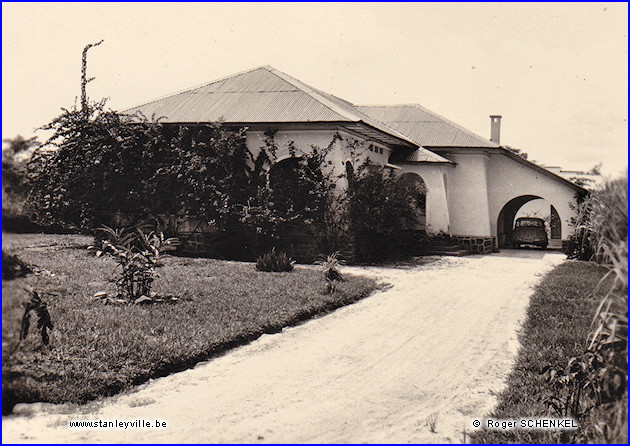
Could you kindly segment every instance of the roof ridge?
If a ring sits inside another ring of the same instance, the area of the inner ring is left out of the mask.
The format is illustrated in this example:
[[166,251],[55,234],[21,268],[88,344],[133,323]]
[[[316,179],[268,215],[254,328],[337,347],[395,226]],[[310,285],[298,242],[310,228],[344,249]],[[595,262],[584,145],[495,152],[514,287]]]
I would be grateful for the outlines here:
[[[373,127],[375,125],[365,120],[372,120],[386,128],[394,136],[398,138],[412,143],[417,144],[409,138],[397,130],[359,110],[358,106],[344,99],[339,98],[332,94],[310,86],[299,80],[273,67],[267,66],[266,68],[274,74],[302,91],[332,111],[353,122],[360,122]],[[326,96],[331,96],[347,105],[352,111],[347,110],[340,106]]]
[[443,116],[417,103],[410,103],[406,104],[380,105],[362,105],[359,107],[392,107],[390,108],[399,107],[415,107],[444,121],[462,131],[468,135],[476,139],[480,139],[484,141],[485,144],[489,143],[496,147],[500,147],[500,145],[473,132]]
[[496,147],[500,147],[500,145],[473,132],[454,122],[449,119],[444,117],[439,114],[432,111],[426,108],[421,105],[416,103],[414,106],[445,121],[459,129],[463,131],[469,135],[476,138],[481,139],[486,143],[490,143],[495,145]]
[[299,89],[319,102],[332,111],[353,122],[357,122],[362,120],[360,116],[357,116],[340,107],[320,93],[318,90],[281,71],[269,66],[265,66],[266,69],[275,75]]
[[189,92],[200,89],[207,86],[220,82],[222,82],[228,79],[245,74],[261,69],[266,69],[269,71],[273,70],[273,67],[266,65],[263,65],[249,69],[240,72],[229,75],[207,82],[191,87],[179,90],[173,93],[171,93],[158,97],[147,102],[130,107],[123,110],[126,112],[130,110],[141,107],[172,97],[179,95],[183,93]]

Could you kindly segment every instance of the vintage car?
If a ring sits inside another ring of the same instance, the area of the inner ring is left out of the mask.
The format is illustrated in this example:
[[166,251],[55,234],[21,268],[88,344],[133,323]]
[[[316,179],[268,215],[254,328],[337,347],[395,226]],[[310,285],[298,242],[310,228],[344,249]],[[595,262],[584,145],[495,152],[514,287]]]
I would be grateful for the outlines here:
[[512,246],[519,247],[522,245],[534,245],[539,246],[544,250],[548,244],[548,238],[544,220],[540,218],[527,217],[523,217],[516,220],[514,229],[511,236],[511,242]]

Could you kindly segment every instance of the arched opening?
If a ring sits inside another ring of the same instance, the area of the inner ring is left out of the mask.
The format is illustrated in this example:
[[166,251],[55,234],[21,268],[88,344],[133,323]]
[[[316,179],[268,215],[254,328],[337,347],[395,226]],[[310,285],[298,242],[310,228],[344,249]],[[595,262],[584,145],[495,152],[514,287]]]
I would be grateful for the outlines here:
[[274,203],[278,210],[288,211],[291,210],[298,212],[303,210],[308,206],[310,187],[310,182],[316,180],[301,158],[297,157],[288,157],[272,165],[269,171],[269,185],[271,190]]
[[561,247],[561,220],[559,215],[556,209],[551,204],[550,209],[550,237],[552,241],[558,241]]
[[[561,219],[555,207],[542,197],[533,195],[524,195],[512,199],[505,204],[499,214],[497,222],[497,241],[499,249],[512,246],[517,243],[521,239],[514,240],[513,234],[517,220],[524,218],[529,219],[542,220],[547,237],[547,242],[544,246],[557,247],[561,246]],[[542,241],[539,245],[543,246]]]
[[411,189],[415,207],[418,209],[419,218],[418,219],[418,224],[415,230],[426,230],[426,196],[427,190],[425,182],[417,173],[408,172],[401,175],[400,180],[405,186]]

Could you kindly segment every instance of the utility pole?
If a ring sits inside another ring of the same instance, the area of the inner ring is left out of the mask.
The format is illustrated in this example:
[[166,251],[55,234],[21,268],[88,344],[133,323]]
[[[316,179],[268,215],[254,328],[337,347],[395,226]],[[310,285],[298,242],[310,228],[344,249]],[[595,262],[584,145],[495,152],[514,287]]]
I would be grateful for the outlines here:
[[92,47],[100,45],[104,41],[102,40],[95,44],[89,44],[83,49],[82,58],[82,65],[81,88],[81,110],[83,115],[87,120],[88,114],[88,104],[86,91],[86,87],[87,83],[95,79],[94,77],[88,79],[86,74],[87,64],[87,51]]

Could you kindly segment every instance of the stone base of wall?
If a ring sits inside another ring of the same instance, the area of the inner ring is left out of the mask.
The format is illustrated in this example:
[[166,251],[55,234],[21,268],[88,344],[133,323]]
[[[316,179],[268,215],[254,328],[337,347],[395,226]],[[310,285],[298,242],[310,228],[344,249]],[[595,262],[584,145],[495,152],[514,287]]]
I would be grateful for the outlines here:
[[278,251],[284,252],[299,263],[311,263],[320,257],[322,249],[319,245],[319,239],[312,234],[288,234],[275,241],[269,240],[265,242],[243,238],[239,240],[233,235],[228,236],[217,231],[205,232],[183,233],[177,233],[177,237],[182,241],[182,245],[178,248],[178,253],[216,258],[235,259],[253,261],[259,256],[274,248]]
[[457,242],[473,252],[474,253],[483,254],[487,254],[495,251],[496,241],[496,237],[487,237],[465,236],[452,236]]
[[178,251],[182,253],[210,256],[215,254],[213,247],[215,245],[216,235],[210,232],[196,232],[192,233],[182,232],[178,232],[176,235],[182,243]]

